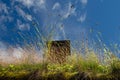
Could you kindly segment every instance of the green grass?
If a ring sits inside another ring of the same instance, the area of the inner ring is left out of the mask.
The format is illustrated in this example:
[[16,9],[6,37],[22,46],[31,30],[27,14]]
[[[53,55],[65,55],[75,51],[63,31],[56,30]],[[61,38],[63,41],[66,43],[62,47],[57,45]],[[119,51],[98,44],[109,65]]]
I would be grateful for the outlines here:
[[[45,53],[47,53],[46,47],[43,47],[43,46],[47,40],[49,40],[51,41],[54,35],[54,27],[51,27],[51,29],[47,29],[46,34],[49,34],[46,36],[42,36],[39,31],[37,26],[34,26],[35,29],[34,29],[36,33],[35,34],[36,38],[34,39],[31,32],[31,37],[27,37],[27,34],[24,34],[20,33],[20,35],[24,41],[25,49],[23,49],[25,54],[23,55],[25,59],[19,61],[22,61],[17,64],[16,63],[4,65],[4,63],[0,63],[0,80],[120,80],[120,60],[107,48],[105,44],[104,45],[98,37],[98,40],[101,45],[102,43],[101,49],[100,51],[104,54],[101,56],[99,56],[99,51],[98,53],[94,51],[95,48],[93,46],[93,50],[88,50],[89,45],[88,41],[84,41],[87,39],[83,39],[83,43],[81,40],[80,44],[78,43],[75,44],[76,47],[81,49],[75,51],[73,50],[73,53],[69,56],[67,56],[66,61],[61,64],[57,63],[50,62],[46,59],[39,61],[38,57],[37,58],[38,61],[36,61],[36,57],[34,60],[33,55],[35,58],[37,54],[34,48],[35,45],[35,47],[39,47],[42,49],[46,48],[44,49]],[[84,48],[85,50],[85,54],[84,54],[78,51]],[[27,42],[26,38],[32,40],[31,42],[29,45]],[[98,46],[93,40],[93,43],[89,43],[95,46]],[[45,59],[46,55],[48,58],[48,54],[44,54],[43,56]],[[71,49],[76,49],[76,48],[71,47]],[[42,41],[40,42],[38,41],[42,39]],[[117,49],[119,50],[120,49],[116,48]],[[33,41],[33,44],[31,44],[32,43]],[[102,61],[101,59],[102,56]],[[97,45],[94,45],[95,44]]]
[[[42,63],[30,64],[25,63],[17,64],[11,64],[4,66],[0,66],[0,79],[7,80],[25,80],[23,79],[30,80],[61,80],[79,80],[81,78],[85,78],[85,80],[102,80],[108,80],[112,78],[112,79],[116,78],[119,79],[120,67],[120,62],[119,60],[115,61],[115,59],[109,66],[107,65],[103,65],[97,61],[96,60],[93,60],[93,58],[89,58],[85,59],[80,56],[81,55],[73,54],[67,58],[67,61],[62,64],[50,63],[46,62]],[[95,55],[94,58],[94,59],[95,59]]]

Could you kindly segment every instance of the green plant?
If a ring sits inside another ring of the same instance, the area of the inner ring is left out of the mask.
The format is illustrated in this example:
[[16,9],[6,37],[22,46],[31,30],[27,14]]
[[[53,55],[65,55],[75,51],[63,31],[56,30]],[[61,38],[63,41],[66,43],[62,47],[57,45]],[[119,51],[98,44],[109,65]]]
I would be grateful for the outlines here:
[[111,69],[112,73],[118,73],[116,74],[120,73],[120,60],[114,60],[111,64]]

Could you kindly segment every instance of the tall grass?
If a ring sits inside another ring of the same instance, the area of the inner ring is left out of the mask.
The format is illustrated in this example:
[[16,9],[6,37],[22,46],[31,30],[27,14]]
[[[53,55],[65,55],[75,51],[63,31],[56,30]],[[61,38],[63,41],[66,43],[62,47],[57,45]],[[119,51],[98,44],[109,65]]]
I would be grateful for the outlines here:
[[[28,76],[28,74],[30,79],[27,80],[32,80],[31,78],[35,77],[35,76],[40,78],[41,77],[48,80],[51,78],[55,78],[52,80],[60,80],[56,77],[62,77],[59,79],[66,80],[70,80],[74,79],[78,80],[82,78],[82,79],[86,78],[86,79],[87,80],[87,78],[91,79],[93,78],[91,77],[96,77],[98,78],[105,75],[108,76],[113,76],[110,74],[119,74],[120,72],[120,61],[118,57],[111,51],[110,50],[102,41],[98,36],[98,40],[101,45],[99,50],[99,48],[92,47],[88,45],[95,44],[95,42],[92,43],[85,40],[86,41],[82,40],[79,44],[79,42],[75,43],[78,45],[72,46],[71,44],[71,55],[70,55],[66,57],[66,61],[61,64],[57,63],[49,62],[47,58],[49,54],[48,52],[49,50],[50,44],[48,48],[47,49],[46,42],[49,41],[53,40],[54,32],[54,27],[51,27],[46,35],[47,36],[42,36],[41,32],[39,30],[38,26],[35,26],[38,24],[34,25],[35,35],[33,36],[37,37],[35,39],[29,38],[27,39],[31,39],[31,42],[29,43],[28,44],[26,38],[27,36],[21,33],[19,33],[21,37],[24,41],[24,47],[21,47],[22,51],[19,52],[23,53],[19,55],[21,56],[19,59],[12,56],[12,57],[14,61],[11,63],[3,62],[1,60],[0,67],[0,77],[20,77],[24,75]],[[38,41],[41,40],[40,42]],[[73,44],[75,44],[74,42]],[[4,64],[6,63],[6,65]],[[32,38],[32,35],[31,36]]]

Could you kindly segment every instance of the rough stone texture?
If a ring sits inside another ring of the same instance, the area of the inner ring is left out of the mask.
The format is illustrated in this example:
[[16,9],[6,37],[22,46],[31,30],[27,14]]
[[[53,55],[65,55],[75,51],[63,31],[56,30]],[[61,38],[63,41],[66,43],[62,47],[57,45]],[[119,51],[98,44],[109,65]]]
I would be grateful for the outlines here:
[[68,40],[63,40],[59,41],[51,41],[47,42],[48,52],[48,59],[54,63],[61,63],[65,62],[66,56],[70,55],[70,41]]

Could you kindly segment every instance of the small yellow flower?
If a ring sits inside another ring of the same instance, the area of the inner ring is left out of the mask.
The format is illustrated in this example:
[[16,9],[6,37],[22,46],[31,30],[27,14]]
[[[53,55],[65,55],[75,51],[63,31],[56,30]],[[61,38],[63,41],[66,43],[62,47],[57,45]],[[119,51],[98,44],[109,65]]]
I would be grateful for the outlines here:
[[5,68],[2,68],[3,71],[5,71]]
[[15,66],[12,64],[10,64],[9,67],[12,68]]

